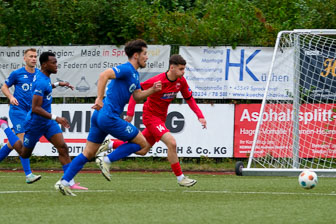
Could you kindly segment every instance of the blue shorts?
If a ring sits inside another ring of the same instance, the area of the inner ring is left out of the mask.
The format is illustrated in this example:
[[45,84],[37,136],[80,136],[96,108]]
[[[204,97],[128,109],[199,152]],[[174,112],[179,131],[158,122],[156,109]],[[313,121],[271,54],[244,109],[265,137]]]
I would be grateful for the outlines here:
[[56,121],[52,120],[48,120],[47,122],[42,124],[37,122],[30,122],[28,121],[25,125],[26,132],[25,132],[23,145],[27,148],[32,149],[34,148],[36,144],[42,136],[44,136],[49,140],[51,139],[50,138],[56,134],[61,133],[62,133],[62,131],[60,127]]
[[24,110],[16,109],[12,109],[12,107],[9,111],[9,116],[11,121],[13,125],[14,133],[16,134],[23,133],[25,132],[24,123],[25,125],[25,120],[27,116],[28,112]]
[[118,116],[113,117],[107,116],[103,113],[99,111],[95,110],[91,118],[91,125],[89,133],[87,140],[98,144],[102,143],[107,135],[109,134],[118,139],[124,141],[129,141],[136,137],[139,131],[135,126],[128,122],[122,119]]

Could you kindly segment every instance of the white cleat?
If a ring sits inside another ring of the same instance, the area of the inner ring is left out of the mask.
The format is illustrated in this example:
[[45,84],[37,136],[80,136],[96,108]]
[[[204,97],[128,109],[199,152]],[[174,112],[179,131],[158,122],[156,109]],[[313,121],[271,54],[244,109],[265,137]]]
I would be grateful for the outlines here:
[[197,182],[196,180],[192,179],[188,178],[190,177],[184,176],[182,180],[177,182],[179,183],[178,184],[182,187],[190,187],[196,184]]
[[103,158],[105,157],[100,156],[102,157],[97,157],[96,159],[96,163],[97,165],[100,169],[102,173],[102,175],[107,179],[105,180],[111,181],[110,166],[110,164],[106,163]]
[[41,175],[35,175],[32,173],[27,176],[26,177],[26,182],[27,184],[31,184],[41,179]]
[[70,188],[70,186],[66,186],[61,183],[61,180],[60,180],[56,182],[55,186],[54,186],[56,190],[60,192],[61,194],[71,196],[78,196],[72,192]]
[[100,153],[110,150],[109,149],[109,145],[112,141],[111,140],[107,138],[107,139],[104,140],[104,141],[99,148],[96,154],[97,157]]

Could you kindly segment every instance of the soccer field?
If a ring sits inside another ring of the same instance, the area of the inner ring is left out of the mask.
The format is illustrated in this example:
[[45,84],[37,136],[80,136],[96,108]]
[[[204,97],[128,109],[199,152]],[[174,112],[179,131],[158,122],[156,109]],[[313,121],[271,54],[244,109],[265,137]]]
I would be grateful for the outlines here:
[[77,176],[76,181],[89,188],[89,191],[76,191],[77,197],[63,196],[54,189],[55,182],[61,177],[61,173],[38,173],[43,175],[41,180],[31,185],[26,185],[23,173],[11,172],[0,172],[0,215],[2,224],[9,223],[93,223],[101,224],[106,223],[243,223],[334,223],[336,218],[333,203],[336,199],[335,184],[336,180],[332,178],[320,178],[317,187],[311,190],[305,190],[300,187],[296,178],[290,177],[242,177],[230,175],[193,174],[189,175],[199,181],[193,188],[183,188],[178,186],[172,173],[164,173],[119,172],[112,173],[112,182],[107,182],[100,173],[81,173]]

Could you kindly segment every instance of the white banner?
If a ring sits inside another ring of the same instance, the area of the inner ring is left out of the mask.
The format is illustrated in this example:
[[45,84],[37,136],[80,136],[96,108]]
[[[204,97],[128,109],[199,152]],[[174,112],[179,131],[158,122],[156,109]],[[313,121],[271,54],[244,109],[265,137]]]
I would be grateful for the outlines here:
[[[273,54],[273,48],[263,47],[238,47],[234,49],[224,46],[222,47],[180,47],[180,54],[186,59],[187,63],[185,77],[189,84],[195,98],[200,98],[221,99],[225,98],[232,99],[262,99],[265,91],[266,82],[270,67]],[[293,83],[292,74],[273,73],[271,79],[273,84],[270,90],[271,97],[279,99],[284,99],[288,98],[286,93],[292,89]],[[282,66],[280,64],[276,66]]]
[[[58,63],[58,70],[57,74],[52,74],[51,77],[52,82],[61,81],[67,81],[75,87],[73,91],[69,89],[58,87],[53,92],[53,97],[85,97],[96,96],[97,92],[97,82],[100,73],[108,68],[127,62],[127,57],[124,51],[124,46],[100,45],[96,46],[32,46],[37,49],[38,56],[45,51],[50,51],[56,54],[56,56]],[[139,70],[140,76],[140,81],[144,81],[153,76],[163,72],[167,71],[169,62],[170,50],[170,45],[148,45],[148,55],[149,57],[146,68]],[[28,47],[0,47],[0,83],[3,83],[12,71],[21,68],[24,64],[23,58],[24,52]],[[36,66],[40,68],[39,61]],[[4,96],[0,90],[0,96]]]
[[[176,139],[177,145],[177,152],[180,157],[198,157],[202,156],[215,157],[233,157],[233,141],[234,119],[234,104],[214,104],[216,105],[200,104],[199,106],[203,113],[207,121],[208,129],[203,129],[196,116],[187,104],[173,104],[169,107],[166,125]],[[71,156],[75,156],[83,151],[90,126],[91,112],[92,114],[91,104],[52,104],[52,113],[61,116],[66,117],[69,121],[71,125],[70,129],[66,129],[63,134],[69,148],[69,152]],[[46,139],[41,138],[33,151],[33,155],[42,156],[58,156],[57,151]],[[160,141],[153,146],[151,150],[146,156],[163,157],[167,157],[167,147]],[[142,123],[142,104],[136,105],[133,124],[141,130],[145,127]],[[0,109],[3,112],[1,116],[8,116],[9,106],[1,104]],[[0,143],[5,142],[7,138],[2,130],[0,133]],[[15,151],[9,155],[17,155]],[[218,116],[224,114],[226,116]]]

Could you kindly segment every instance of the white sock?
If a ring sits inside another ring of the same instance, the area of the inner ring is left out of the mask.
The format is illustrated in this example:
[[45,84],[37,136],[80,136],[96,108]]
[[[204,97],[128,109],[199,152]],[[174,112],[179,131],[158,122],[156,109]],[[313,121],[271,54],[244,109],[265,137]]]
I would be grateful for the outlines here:
[[109,163],[110,165],[111,162],[107,156],[104,156],[103,158],[104,162]]
[[61,181],[62,185],[66,186],[70,186],[70,183],[67,181],[63,179]]
[[74,179],[71,179],[69,183],[71,185],[69,186],[73,186],[75,183]]
[[1,126],[2,129],[4,130],[8,128],[8,125],[6,123],[2,123]]
[[177,180],[180,181],[184,178],[184,174],[179,175],[181,176],[177,176]]

